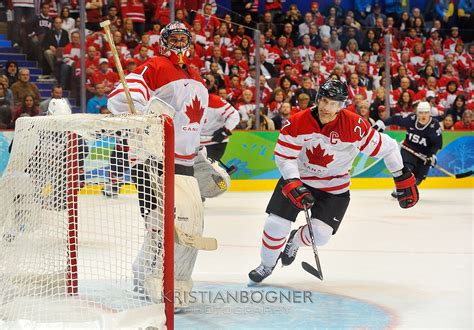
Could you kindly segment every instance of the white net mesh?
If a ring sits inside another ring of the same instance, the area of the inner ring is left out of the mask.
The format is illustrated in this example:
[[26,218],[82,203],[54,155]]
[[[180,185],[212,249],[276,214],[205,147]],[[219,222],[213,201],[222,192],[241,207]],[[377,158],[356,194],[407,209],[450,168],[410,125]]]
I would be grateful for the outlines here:
[[[165,161],[174,162],[164,156],[164,126],[162,117],[156,115],[111,117],[98,115],[71,115],[28,118],[21,118],[17,122],[11,158],[0,184],[0,326],[47,328],[56,323],[84,328],[131,328],[152,326],[161,327],[165,321],[163,291],[164,249]],[[172,250],[166,260],[172,260]]]

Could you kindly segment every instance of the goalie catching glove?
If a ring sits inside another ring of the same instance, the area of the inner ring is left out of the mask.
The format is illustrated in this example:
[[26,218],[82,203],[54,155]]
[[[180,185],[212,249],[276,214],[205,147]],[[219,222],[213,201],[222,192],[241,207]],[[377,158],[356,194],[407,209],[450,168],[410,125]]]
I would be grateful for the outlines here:
[[401,208],[409,208],[414,206],[418,201],[419,197],[419,193],[416,184],[416,180],[413,174],[408,169],[404,168],[402,170],[403,173],[399,176],[394,178],[396,189],[397,197],[399,204]]
[[283,195],[291,201],[295,207],[301,210],[308,209],[312,207],[315,202],[314,198],[310,191],[305,187],[300,179],[293,178],[283,181],[283,186],[282,191]]
[[220,143],[221,142],[232,134],[230,130],[224,127],[222,127],[214,132],[212,137],[212,141]]
[[194,165],[194,177],[197,179],[201,196],[205,198],[211,198],[216,197],[228,190],[230,186],[230,176],[217,162],[207,158],[207,152],[205,147],[203,147],[198,151],[195,164]]

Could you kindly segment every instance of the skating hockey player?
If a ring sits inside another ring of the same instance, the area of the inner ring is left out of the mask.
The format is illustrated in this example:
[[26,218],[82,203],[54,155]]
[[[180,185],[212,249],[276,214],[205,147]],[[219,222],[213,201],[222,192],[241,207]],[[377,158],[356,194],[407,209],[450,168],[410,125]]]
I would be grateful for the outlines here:
[[[435,165],[437,160],[436,153],[442,148],[442,137],[440,124],[436,119],[431,117],[431,105],[427,102],[420,102],[416,109],[416,114],[402,115],[397,114],[383,121],[379,120],[374,124],[374,129],[381,131],[385,130],[386,125],[397,125],[407,129],[407,133],[403,145],[416,152],[424,156],[423,160],[406,150],[402,148],[401,153],[404,165],[407,168],[415,175],[417,187],[426,177],[430,167]],[[393,198],[397,198],[395,190],[392,194]]]
[[[184,24],[176,21],[164,27],[161,32],[160,54],[137,68],[125,78],[130,89],[133,102],[138,113],[148,113],[157,111],[150,102],[153,98],[164,101],[172,107],[175,113],[167,113],[173,117],[175,134],[175,200],[177,227],[191,236],[201,236],[203,227],[203,209],[197,181],[193,176],[193,167],[195,160],[205,113],[208,106],[208,92],[200,75],[187,65],[187,51],[191,42],[191,34]],[[160,198],[151,183],[150,176],[160,175],[160,170],[150,173],[151,168],[158,168],[152,164],[156,160],[146,159],[132,168],[131,175],[137,186],[139,197],[141,213],[145,221],[147,232],[144,243],[133,265],[135,290],[144,293],[153,300],[162,298],[153,295],[160,283],[154,284],[154,277],[158,280],[155,259],[157,254],[162,253],[156,239],[157,235],[161,235],[159,210]],[[190,291],[192,287],[191,275],[197,256],[197,249],[175,243],[175,289],[182,291]],[[120,83],[117,88],[109,95],[108,107],[113,114],[128,113],[129,109],[123,87]]]
[[312,110],[303,111],[289,118],[289,122],[282,128],[274,151],[276,163],[282,175],[267,206],[268,216],[264,225],[261,250],[261,264],[249,273],[249,277],[252,282],[259,283],[270,275],[280,257],[283,265],[290,265],[294,260],[299,247],[312,245],[307,224],[292,232],[284,246],[292,225],[301,210],[310,209],[312,228],[317,246],[326,244],[339,228],[349,203],[350,170],[355,157],[361,152],[371,156],[383,158],[387,168],[393,173],[399,203],[401,208],[410,208],[418,202],[418,192],[413,174],[404,166],[396,141],[389,137],[374,130],[366,120],[355,113],[342,109],[348,96],[347,86],[344,82],[335,79],[325,81],[320,87],[317,98],[317,107]]

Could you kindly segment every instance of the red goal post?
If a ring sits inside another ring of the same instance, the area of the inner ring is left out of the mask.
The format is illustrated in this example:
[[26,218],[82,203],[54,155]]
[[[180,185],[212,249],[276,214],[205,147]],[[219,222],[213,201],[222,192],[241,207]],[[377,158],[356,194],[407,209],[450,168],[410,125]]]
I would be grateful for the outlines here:
[[[12,153],[6,170],[0,181],[0,312],[0,327],[25,325],[30,327],[54,325],[90,327],[143,327],[152,326],[174,329],[174,128],[170,117],[151,114],[112,116],[79,114],[75,115],[21,118],[17,121]],[[150,231],[144,220],[144,207],[156,208],[158,228],[154,240],[154,254],[139,254]],[[128,186],[130,193],[111,198],[101,197],[101,187],[112,182],[123,189]],[[149,188],[140,200],[135,188],[142,183],[147,176]]]

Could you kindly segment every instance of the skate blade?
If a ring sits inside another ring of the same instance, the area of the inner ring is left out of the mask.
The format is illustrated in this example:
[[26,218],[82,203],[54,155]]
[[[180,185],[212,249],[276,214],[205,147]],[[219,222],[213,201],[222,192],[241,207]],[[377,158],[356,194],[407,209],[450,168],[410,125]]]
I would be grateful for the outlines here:
[[248,284],[247,282],[247,287],[254,287],[258,286],[262,284],[262,282],[255,282],[251,280],[249,280]]

